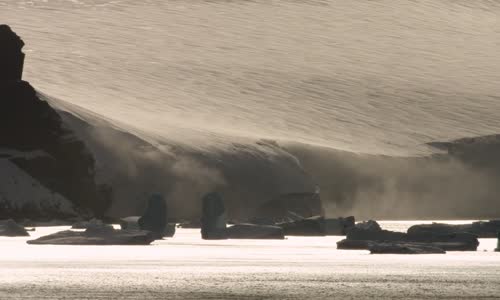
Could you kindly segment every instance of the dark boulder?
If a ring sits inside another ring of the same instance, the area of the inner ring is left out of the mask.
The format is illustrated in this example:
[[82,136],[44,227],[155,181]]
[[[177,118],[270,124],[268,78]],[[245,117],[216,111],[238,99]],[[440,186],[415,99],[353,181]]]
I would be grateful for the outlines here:
[[363,240],[353,240],[343,239],[337,243],[337,249],[346,250],[369,250],[371,246],[375,244],[386,243],[407,243],[405,244],[412,243],[422,244],[442,249],[444,251],[468,251],[475,250],[471,243],[466,241],[444,242],[422,242],[400,241],[385,241]]
[[349,230],[353,227],[355,226],[355,218],[352,216],[350,216],[345,218],[341,217],[337,218],[325,218],[324,223],[325,221],[325,235],[346,235],[348,231]]
[[170,238],[174,236],[176,232],[176,224],[174,223],[168,223],[166,226],[164,231],[163,232],[163,237],[168,237]]
[[140,216],[128,216],[130,217],[121,218],[120,221],[120,226],[122,230],[139,230],[142,228],[140,228],[138,220],[139,220]]
[[148,205],[144,213],[138,220],[139,225],[142,230],[147,230],[153,232],[157,238],[162,238],[165,234],[166,229],[167,225],[167,205],[162,195],[157,194],[153,194],[148,200]]
[[8,25],[0,25],[0,85],[2,82],[15,81],[20,81],[22,78],[23,68],[25,55],[22,51],[24,44],[20,37],[15,34]]
[[166,202],[160,194],[153,194],[148,200],[148,205],[143,215],[141,216],[131,216],[120,219],[120,225],[122,230],[146,230],[152,232],[156,240],[165,237],[174,237],[176,225],[167,223],[168,219],[167,218],[168,211]]
[[212,192],[204,196],[202,200],[202,207],[201,230],[201,234],[203,239],[227,239],[226,224],[226,213],[224,203],[220,195],[216,192]]
[[409,228],[408,231],[409,234],[441,234],[464,233],[469,233],[474,234],[481,238],[495,238],[498,232],[500,232],[500,220],[492,220],[490,221],[482,221],[474,222],[470,224],[460,224],[454,225],[450,224],[438,223],[415,225]]
[[29,234],[25,228],[17,223],[11,219],[7,219],[9,220],[4,220],[0,221],[0,236],[16,237],[17,236],[29,236]]
[[[108,186],[97,184],[95,180],[95,161],[92,154],[84,142],[71,130],[64,124],[60,114],[45,101],[41,99],[33,87],[27,82],[21,80],[24,57],[21,51],[24,43],[7,25],[0,25],[0,148],[10,151],[15,151],[18,155],[5,157],[14,165],[35,179],[48,190],[61,195],[71,202],[82,213],[87,212],[101,218],[111,203],[111,190]],[[0,218],[23,218],[27,217],[38,220],[48,217],[66,219],[74,216],[62,211],[48,210],[36,205],[26,205],[20,208],[10,203],[1,203],[0,208]],[[44,155],[27,155],[36,152]],[[17,199],[8,199],[15,204]]]
[[84,231],[74,231],[68,230],[59,232],[38,238],[38,239],[26,241],[28,244],[43,245],[150,245],[155,239],[152,233],[148,231],[124,230],[117,230],[107,227],[103,227],[101,228],[89,228]]
[[416,242],[437,243],[459,243],[469,245],[462,250],[464,251],[476,251],[479,245],[479,241],[477,236],[473,234],[467,233],[452,233],[448,234],[408,234],[407,240]]
[[497,241],[497,248],[495,250],[496,252],[500,252],[500,232],[498,232]]
[[282,223],[276,224],[283,229],[285,236],[325,236],[326,234],[325,223],[325,219],[319,215],[314,217],[306,218],[299,220],[291,222]]
[[261,225],[251,224],[238,224],[231,226],[226,229],[228,239],[284,239],[284,233],[282,228],[277,226]]
[[356,228],[365,230],[374,231],[381,231],[382,229],[378,223],[376,221],[372,220],[367,220],[369,221],[360,222],[355,225]]
[[[371,230],[357,228],[353,228],[348,233],[346,237],[346,241],[342,241],[338,243],[338,247],[342,247],[342,249],[348,249],[348,247],[352,247],[352,249],[359,249],[363,247],[368,247],[373,242],[380,242],[419,243],[432,244],[445,250],[454,251],[476,251],[479,243],[477,236],[467,233],[437,234],[432,233],[420,234],[411,234],[399,232],[395,232],[386,230],[375,231]],[[362,241],[360,242],[346,242],[348,241]]]
[[274,226],[276,223],[273,219],[262,217],[253,217],[248,220],[247,223],[259,225],[270,225]]
[[[120,226],[122,230],[147,230],[143,228],[142,228],[139,223],[140,216],[128,216],[130,217],[121,218],[119,222]],[[176,229],[176,224],[174,223],[167,223],[167,224],[162,232],[153,233],[156,239],[160,239],[166,237],[172,237],[175,235]]]
[[375,242],[376,241],[364,240],[356,240],[344,239],[338,242],[337,243],[337,249],[346,250],[368,250],[370,244]]
[[189,221],[180,223],[177,227],[179,228],[190,229],[200,229],[201,227],[201,222],[198,220],[194,221]]
[[395,242],[389,243],[386,242],[382,243],[373,243],[369,245],[368,250],[373,254],[445,254],[446,252],[442,249],[438,247],[431,245],[419,243],[403,243]]
[[98,219],[92,219],[88,221],[83,221],[77,222],[72,225],[71,229],[86,229],[92,227],[101,227],[112,226],[106,224],[102,221]]
[[338,235],[345,235],[354,225],[355,221],[354,217],[340,218],[332,218],[328,219],[321,216],[315,216],[290,222],[280,223],[276,225],[282,227],[286,236],[315,236]]
[[375,231],[356,227],[349,230],[346,236],[347,240],[363,240],[386,241],[402,241],[407,240],[407,235],[406,233],[383,230]]

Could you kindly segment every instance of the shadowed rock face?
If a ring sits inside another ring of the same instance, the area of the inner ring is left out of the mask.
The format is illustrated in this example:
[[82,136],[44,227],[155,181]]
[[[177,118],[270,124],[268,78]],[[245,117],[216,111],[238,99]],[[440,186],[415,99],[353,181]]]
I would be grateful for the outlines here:
[[152,232],[155,239],[161,239],[164,237],[174,237],[176,229],[175,223],[169,224],[167,219],[168,213],[167,204],[161,194],[153,194],[148,200],[148,205],[143,215],[141,216],[131,216],[120,219],[120,225],[122,229],[127,230],[131,229],[138,230],[144,230]]
[[27,241],[28,244],[66,245],[148,245],[155,240],[152,233],[148,231],[126,230],[117,230],[107,227],[101,227],[99,228],[90,228],[83,232],[74,231],[68,230],[59,232],[32,240]]
[[14,221],[11,219],[7,220],[4,220],[0,221],[0,236],[7,236],[11,237],[20,236],[29,236],[29,234],[24,227],[18,224]]
[[5,25],[0,25],[0,82],[15,81],[21,80],[22,76],[25,55],[21,50],[25,43],[13,32],[9,26]]
[[481,238],[495,238],[500,230],[500,220],[492,220],[485,222],[481,221],[468,224],[460,224],[456,225],[439,223],[416,225],[413,226],[408,229],[408,233],[413,234],[445,234],[462,233],[464,232],[474,234]]
[[[47,188],[62,195],[69,200],[78,208],[91,212],[97,216],[102,216],[110,203],[111,190],[106,186],[96,184],[94,177],[94,159],[84,143],[80,140],[64,125],[60,116],[47,102],[41,100],[32,86],[27,82],[21,80],[24,55],[20,51],[24,44],[20,38],[12,32],[8,26],[0,24],[0,149],[15,151],[21,155],[0,157],[9,160],[38,181]],[[0,217],[28,217],[33,219],[57,216],[46,216],[37,208],[26,207],[21,211],[14,211],[7,207],[3,207],[0,211]],[[23,155],[23,153],[34,153],[39,155]]]
[[401,244],[410,243],[414,243],[423,244],[451,251],[476,251],[479,244],[477,236],[469,233],[454,233],[450,234],[424,233],[407,233],[384,230],[371,230],[356,227],[349,230],[345,240],[339,241],[337,244],[338,249],[369,249],[370,246],[375,244],[386,243],[392,244],[397,243]]
[[158,194],[153,194],[148,200],[148,205],[146,210],[142,217],[138,219],[138,223],[141,229],[149,231],[154,232],[157,238],[163,238],[167,225],[167,205],[165,201],[162,196]]
[[497,248],[495,250],[496,252],[500,252],[500,232],[498,232],[497,237],[498,238],[497,243]]
[[282,228],[277,226],[262,225],[248,224],[237,224],[227,228],[227,235],[229,239],[284,239],[285,237]]
[[218,193],[213,192],[208,194],[203,197],[202,202],[201,234],[203,239],[227,239],[226,224],[226,214],[225,207],[223,201],[221,197]]
[[279,223],[278,226],[282,227],[286,236],[317,236],[340,235],[345,235],[347,231],[355,225],[355,218],[352,216],[344,218],[325,218],[321,216],[313,216],[315,217],[306,218],[289,222]]

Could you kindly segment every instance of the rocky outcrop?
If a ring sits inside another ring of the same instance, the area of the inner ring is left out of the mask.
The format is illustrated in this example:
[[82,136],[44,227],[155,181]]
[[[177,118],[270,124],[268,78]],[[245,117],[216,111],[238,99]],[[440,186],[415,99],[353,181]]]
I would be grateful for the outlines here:
[[284,239],[285,237],[282,228],[277,226],[264,225],[248,224],[237,224],[232,226],[231,226],[226,229],[227,237],[230,239]]
[[281,227],[282,227],[286,236],[315,236],[338,235],[345,235],[349,228],[353,227],[355,222],[354,217],[340,218],[331,219],[325,218],[321,216],[313,216],[315,217],[306,218],[290,222],[276,224]]
[[71,229],[83,229],[100,227],[112,226],[106,224],[102,221],[97,219],[92,219],[88,221],[83,221],[77,222],[72,225]]
[[138,220],[140,219],[140,216],[128,216],[130,217],[121,218],[119,222],[122,230],[141,230]]
[[369,221],[360,222],[355,225],[356,228],[365,230],[374,231],[381,231],[382,229],[381,227],[376,221],[372,220],[367,220]]
[[25,56],[22,50],[24,43],[19,36],[14,33],[9,26],[5,25],[0,25],[0,82],[16,81],[20,81],[22,77],[24,62],[24,58]]
[[337,243],[337,249],[344,250],[368,250],[369,246],[376,241],[366,240],[356,240],[344,239],[338,242]]
[[1,220],[0,223],[0,236],[16,237],[17,236],[29,236],[29,234],[25,228],[17,223],[11,219],[7,219],[9,220]]
[[150,245],[155,239],[152,233],[148,231],[124,230],[117,230],[107,227],[101,227],[99,228],[89,228],[82,232],[68,230],[59,232],[38,238],[38,239],[26,241],[28,244],[41,245]]
[[419,243],[396,243],[398,242],[389,243],[383,242],[385,243],[374,243],[369,245],[368,250],[373,254],[445,254],[446,252],[442,249],[438,247],[431,245]]
[[329,236],[333,235],[337,236],[342,235],[346,235],[348,231],[351,228],[355,226],[355,218],[352,216],[350,216],[345,218],[341,217],[337,218],[325,218],[324,223],[325,221],[325,235]]
[[353,228],[346,234],[346,239],[353,240],[364,240],[387,241],[403,241],[407,239],[407,234],[402,232],[397,232],[386,230],[378,230],[376,231],[358,228]]
[[479,244],[477,236],[467,233],[437,234],[428,234],[395,232],[386,230],[380,230],[376,231],[358,228],[353,228],[348,233],[345,240],[339,241],[336,246],[340,249],[369,249],[370,245],[381,243],[393,242],[398,243],[421,243],[440,248],[444,250],[455,251],[476,251]]
[[[148,200],[148,205],[145,212],[138,220],[139,225],[142,230],[146,230],[150,231],[154,233],[155,237],[160,238],[166,236],[167,232],[166,233],[168,223],[167,222],[167,205],[162,195],[157,194],[153,194]],[[174,235],[168,232],[170,236]],[[175,225],[174,228],[174,234],[175,232]]]
[[325,230],[325,226],[324,217],[319,216],[312,217],[303,219],[296,221],[284,223],[276,224],[283,229],[285,236],[326,236]]
[[474,222],[470,224],[461,224],[455,225],[440,223],[425,224],[419,225],[415,225],[409,228],[408,231],[409,234],[442,234],[465,233],[470,233],[476,235],[481,238],[495,238],[500,230],[500,220],[485,221]]
[[200,229],[201,227],[201,223],[198,219],[197,221],[192,221],[182,222],[177,225],[178,228],[191,229]]
[[226,222],[226,216],[225,207],[222,199],[220,195],[216,192],[212,192],[204,196],[202,200],[202,207],[201,230],[201,234],[203,239],[227,239]]
[[500,232],[498,232],[497,241],[497,248],[495,250],[496,252],[500,252]]
[[446,242],[422,242],[400,241],[387,241],[365,240],[353,240],[343,239],[337,243],[337,249],[344,250],[370,250],[371,246],[379,244],[415,244],[422,244],[433,247],[442,249],[444,251],[471,251],[475,250],[471,246],[469,242],[464,241]]
[[175,233],[176,224],[169,224],[167,217],[168,212],[166,203],[162,196],[158,194],[153,194],[148,200],[148,205],[143,215],[141,216],[131,216],[120,219],[120,225],[122,229],[127,230],[131,229],[136,230],[146,230],[152,232],[156,239],[160,239],[164,237],[173,237]]
[[[7,160],[35,179],[46,188],[53,192],[61,195],[70,201],[81,211],[87,211],[97,216],[102,216],[110,203],[111,193],[109,187],[97,184],[95,180],[94,158],[87,148],[83,141],[79,140],[63,123],[59,114],[46,102],[41,100],[32,86],[27,82],[21,80],[24,56],[21,51],[24,44],[20,38],[6,25],[0,25],[0,150],[4,152],[0,159]],[[1,201],[0,217],[12,217],[17,218],[28,217],[34,219],[47,218],[49,213],[51,217],[66,218],[70,217],[62,209],[58,215],[55,211],[46,212],[43,205],[24,205],[20,207],[14,205],[18,199],[11,198]]]

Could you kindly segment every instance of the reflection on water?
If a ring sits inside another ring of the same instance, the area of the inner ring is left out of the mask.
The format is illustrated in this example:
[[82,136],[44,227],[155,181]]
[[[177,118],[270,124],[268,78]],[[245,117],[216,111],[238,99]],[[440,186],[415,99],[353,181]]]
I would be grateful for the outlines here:
[[[481,239],[479,252],[454,252],[443,255],[424,255],[416,256],[394,255],[371,255],[366,251],[337,250],[335,242],[343,237],[290,237],[284,241],[246,240],[203,241],[197,229],[179,229],[174,238],[155,242],[152,246],[40,246],[24,244],[27,238],[1,238],[0,275],[0,298],[52,298],[56,297],[105,299],[110,297],[126,299],[241,298],[249,299],[274,298],[328,298],[333,296],[400,297],[403,290],[408,295],[420,298],[449,297],[453,298],[498,295],[500,284],[500,253],[492,252],[496,244],[496,239]],[[384,228],[394,230],[404,230],[412,224],[421,222],[386,221],[381,223]],[[63,227],[44,227],[31,234],[33,238],[67,228]]]

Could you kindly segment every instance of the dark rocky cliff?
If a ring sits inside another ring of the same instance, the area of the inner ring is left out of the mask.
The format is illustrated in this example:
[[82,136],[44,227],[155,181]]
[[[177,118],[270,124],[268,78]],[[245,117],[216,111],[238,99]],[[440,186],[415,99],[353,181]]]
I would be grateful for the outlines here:
[[[84,143],[75,136],[71,130],[65,127],[59,114],[46,102],[41,100],[32,86],[27,82],[22,80],[22,72],[24,61],[24,54],[20,51],[24,45],[23,41],[6,25],[0,25],[0,149],[7,153],[39,153],[35,155],[10,155],[0,154],[0,159],[7,159],[34,178],[47,188],[52,191],[60,194],[73,203],[79,211],[93,214],[97,216],[102,216],[110,204],[111,192],[107,186],[99,185],[95,182],[95,164],[94,159]],[[16,217],[21,216],[33,218],[48,217],[45,212],[38,207],[27,206],[22,210],[11,211],[9,203],[2,203],[4,208],[0,207],[0,217]]]

